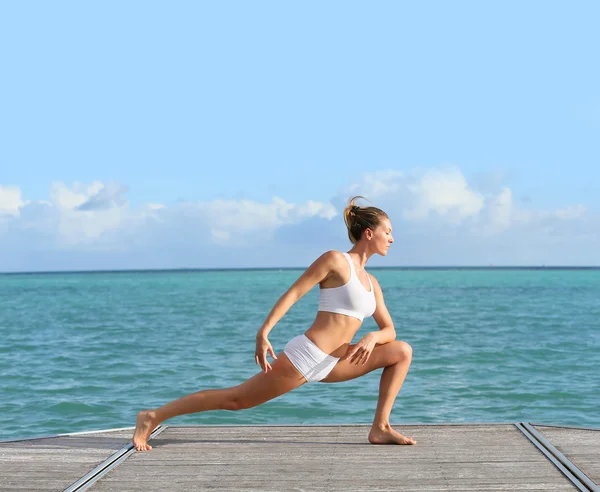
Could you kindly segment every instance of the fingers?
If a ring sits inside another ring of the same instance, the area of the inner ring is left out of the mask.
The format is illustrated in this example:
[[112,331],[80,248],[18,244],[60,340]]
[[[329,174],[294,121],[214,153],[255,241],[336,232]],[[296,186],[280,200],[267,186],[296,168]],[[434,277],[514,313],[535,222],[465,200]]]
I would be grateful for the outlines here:
[[262,360],[260,359],[258,354],[256,355],[255,356],[255,363],[258,365],[260,365],[262,371],[264,371],[264,368]]
[[271,344],[269,342],[268,345],[257,348],[255,355],[255,363],[260,365],[263,372],[267,372],[273,369],[267,359],[267,354],[269,353],[273,359],[277,360],[277,356],[275,354]]
[[354,345],[349,345],[346,352],[341,358],[341,360],[350,360],[356,353],[360,347],[356,344]]
[[267,353],[266,351],[261,355],[255,355],[255,363],[258,364],[265,373],[272,369],[272,368],[267,359]]
[[348,359],[351,364],[355,363],[355,361],[359,356],[361,352],[360,349],[356,349],[352,351],[352,352],[348,357]]
[[364,365],[368,360],[370,356],[371,352],[367,350],[365,350],[361,358],[361,364]]
[[272,358],[276,360],[277,358],[271,345],[270,347],[269,345],[269,349],[268,347],[269,352],[272,357]]
[[358,347],[350,357],[350,363],[357,365],[361,364],[365,364],[369,357],[370,357],[371,351],[364,347]]
[[268,361],[266,355],[266,351],[263,355],[262,363],[261,365],[265,373],[272,369],[272,368]]
[[357,345],[353,351],[352,355],[350,357],[350,363],[354,364],[358,364],[364,353],[365,349],[365,347]]

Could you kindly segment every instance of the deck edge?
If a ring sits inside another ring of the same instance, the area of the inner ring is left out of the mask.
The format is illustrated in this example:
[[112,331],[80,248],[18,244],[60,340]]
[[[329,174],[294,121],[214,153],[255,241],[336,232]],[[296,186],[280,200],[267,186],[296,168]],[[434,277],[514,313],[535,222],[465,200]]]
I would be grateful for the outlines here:
[[548,424],[542,423],[529,422],[529,425],[536,427],[546,427],[555,428],[570,429],[577,430],[596,431],[600,431],[600,427],[579,426],[569,425]]
[[[170,425],[167,427],[176,428],[201,427],[348,427],[367,426],[371,423],[329,423],[327,424],[180,424]],[[54,438],[123,431],[126,430],[135,430],[134,426],[126,427],[104,429],[99,429],[49,435],[42,435],[9,439],[0,439],[0,444],[4,444]],[[438,422],[416,423],[393,423],[392,425],[399,427],[434,426],[474,426],[497,425],[515,425],[514,421],[506,422]],[[529,422],[530,425],[535,426],[594,431],[600,431],[600,427],[596,427],[576,426]]]
[[4,444],[16,442],[32,441],[33,440],[49,439],[61,437],[67,437],[83,435],[123,431],[126,430],[134,430],[136,427],[132,426],[128,427],[105,429],[86,431],[81,431],[69,433],[62,433],[50,435],[41,435],[29,437],[18,438],[12,439],[0,440],[0,444]]

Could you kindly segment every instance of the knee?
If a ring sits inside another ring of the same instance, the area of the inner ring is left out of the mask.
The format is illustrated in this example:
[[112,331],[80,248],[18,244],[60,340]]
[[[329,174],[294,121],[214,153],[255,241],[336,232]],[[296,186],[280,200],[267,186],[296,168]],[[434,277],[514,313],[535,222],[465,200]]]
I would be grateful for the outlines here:
[[250,408],[254,405],[251,405],[248,399],[234,390],[225,401],[225,404],[223,409],[233,411],[237,411]]
[[243,401],[245,400],[235,397],[233,397],[227,401],[224,409],[226,410],[233,411],[237,411],[242,410],[246,408],[249,408],[245,402]]
[[235,398],[231,398],[226,401],[224,406],[223,407],[224,410],[233,411],[237,411],[242,409],[242,403],[239,399]]
[[396,362],[400,362],[411,361],[413,352],[411,345],[403,341],[395,341],[395,354]]

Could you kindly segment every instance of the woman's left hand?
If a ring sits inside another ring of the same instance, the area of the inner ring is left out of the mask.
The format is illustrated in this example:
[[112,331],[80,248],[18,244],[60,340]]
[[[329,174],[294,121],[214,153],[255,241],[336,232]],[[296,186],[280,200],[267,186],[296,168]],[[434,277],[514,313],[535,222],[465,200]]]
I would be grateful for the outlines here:
[[357,344],[349,345],[346,354],[342,358],[342,360],[349,360],[350,364],[354,364],[357,365],[366,363],[376,345],[375,337],[373,333],[367,333]]

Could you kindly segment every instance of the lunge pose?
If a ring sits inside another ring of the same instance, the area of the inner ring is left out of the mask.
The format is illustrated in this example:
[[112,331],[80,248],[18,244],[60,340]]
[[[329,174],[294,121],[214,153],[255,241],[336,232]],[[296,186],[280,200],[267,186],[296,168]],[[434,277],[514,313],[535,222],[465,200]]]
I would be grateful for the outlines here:
[[[382,291],[376,279],[365,270],[366,263],[373,254],[385,256],[393,242],[391,221],[385,212],[375,207],[358,207],[354,201],[360,197],[353,197],[344,211],[344,218],[353,247],[347,252],[329,251],[320,256],[277,301],[257,333],[255,360],[263,370],[238,386],[224,389],[209,389],[190,394],[158,408],[138,412],[133,441],[137,451],[151,450],[148,439],[154,429],[162,422],[179,415],[211,410],[240,410],[254,407],[290,391],[308,382],[321,382],[330,383],[350,380],[380,368],[384,368],[380,379],[378,403],[368,439],[372,444],[416,444],[415,440],[404,436],[390,427],[389,419],[393,404],[408,372],[412,357],[412,348],[408,343],[396,340],[395,328],[384,302]],[[288,342],[282,353],[276,355],[267,335],[294,303],[318,283],[320,287],[319,305],[315,319],[307,331]],[[355,345],[351,343],[364,318],[373,316],[380,330],[364,335]]]

